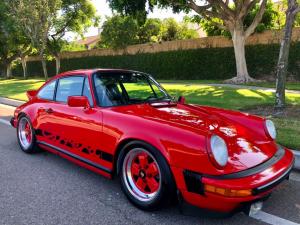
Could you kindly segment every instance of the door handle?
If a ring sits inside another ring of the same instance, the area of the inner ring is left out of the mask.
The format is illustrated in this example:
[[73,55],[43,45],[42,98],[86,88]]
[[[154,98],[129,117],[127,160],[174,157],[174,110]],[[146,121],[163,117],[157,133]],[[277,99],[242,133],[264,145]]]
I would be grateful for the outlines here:
[[49,108],[44,111],[49,114],[50,114],[54,112],[52,108]]

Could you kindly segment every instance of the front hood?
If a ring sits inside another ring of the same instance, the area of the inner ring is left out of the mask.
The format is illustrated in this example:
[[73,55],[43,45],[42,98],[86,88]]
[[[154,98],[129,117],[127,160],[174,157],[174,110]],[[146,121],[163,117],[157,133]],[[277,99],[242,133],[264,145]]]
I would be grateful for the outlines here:
[[176,104],[170,105],[153,105],[145,104],[128,107],[118,107],[118,112],[133,114],[140,117],[183,129],[195,131],[199,130],[207,132],[210,134],[216,134],[224,138],[228,146],[229,156],[229,160],[225,170],[232,172],[244,170],[260,164],[272,157],[278,149],[275,143],[266,136],[264,125],[264,119],[259,117],[240,112],[204,106]]

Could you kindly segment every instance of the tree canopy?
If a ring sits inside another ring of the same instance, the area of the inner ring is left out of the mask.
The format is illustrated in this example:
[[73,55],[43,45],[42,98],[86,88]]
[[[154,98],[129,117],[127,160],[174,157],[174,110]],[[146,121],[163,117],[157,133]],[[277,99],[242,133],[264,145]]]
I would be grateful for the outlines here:
[[[255,30],[255,32],[259,33],[264,31],[268,29],[279,29],[282,27],[283,23],[282,14],[279,10],[274,7],[274,3],[271,1],[269,1],[266,6],[265,12],[262,17],[261,21],[258,25]],[[208,36],[216,36],[220,35],[225,36],[231,36],[230,32],[226,29],[222,29],[214,24],[216,22],[221,23],[223,22],[219,19],[213,19],[213,21],[207,20],[203,18],[198,15],[197,15],[192,18],[191,17],[191,21],[200,23],[202,28],[204,29]],[[247,29],[251,24],[259,10],[259,4],[256,4],[256,6],[252,8],[252,9],[246,16],[244,20],[244,25]]]
[[48,37],[47,45],[47,49],[50,55],[54,56],[56,60],[56,73],[59,73],[60,69],[60,62],[59,53],[63,50],[65,45],[68,45],[67,41],[63,39],[67,32],[72,32],[78,35],[83,36],[83,34],[89,27],[98,25],[100,18],[96,14],[96,10],[93,4],[88,0],[62,0],[60,8],[56,13],[56,17],[53,19],[51,28]]
[[[192,10],[204,19],[209,21],[221,29],[229,31],[231,35],[234,47],[237,73],[235,77],[228,82],[237,83],[245,83],[253,80],[249,75],[246,62],[245,53],[245,41],[255,30],[261,21],[267,4],[267,0],[262,0],[260,1],[256,0],[234,1],[232,3],[228,0],[198,0],[200,1],[192,0],[144,0],[140,1],[128,0],[108,0],[111,8],[116,10],[122,14],[135,16],[139,18],[143,18],[139,15],[146,15],[147,11],[151,10],[156,6],[164,8],[171,7],[175,13],[181,11],[188,12]],[[246,17],[256,6],[258,9],[254,17],[249,26],[245,26]]]
[[63,38],[67,32],[73,32],[82,35],[88,27],[98,25],[99,17],[96,16],[96,10],[93,4],[88,0],[12,0],[10,6],[10,10],[14,15],[14,19],[26,36],[30,39],[32,47],[36,49],[42,61],[43,69],[45,77],[47,80],[46,57],[47,54],[54,56],[57,62],[56,65],[56,71],[59,72],[60,64],[59,54],[62,50],[66,42]]
[[9,1],[5,0],[0,2],[0,47],[1,45],[0,52],[0,67],[3,73],[6,77],[10,77],[10,69],[12,61],[16,59],[20,54],[24,53],[30,49],[29,46],[30,44],[28,39],[22,31],[12,16],[9,12]]
[[125,48],[126,46],[138,43],[138,40],[137,35],[139,27],[136,21],[132,17],[128,16],[121,16],[117,15],[110,18],[107,18],[106,22],[102,25],[101,40],[100,45],[101,47],[118,49],[116,48]]
[[144,24],[140,25],[137,19],[131,16],[126,16],[116,15],[112,17],[107,19],[102,26],[101,39],[99,46],[103,48],[115,48],[113,49],[124,48],[130,45],[147,43],[151,42],[153,43],[163,41],[169,41],[187,39],[196,38],[199,36],[196,30],[190,29],[186,22],[177,22],[174,18],[169,18],[162,20],[155,18],[146,19]]

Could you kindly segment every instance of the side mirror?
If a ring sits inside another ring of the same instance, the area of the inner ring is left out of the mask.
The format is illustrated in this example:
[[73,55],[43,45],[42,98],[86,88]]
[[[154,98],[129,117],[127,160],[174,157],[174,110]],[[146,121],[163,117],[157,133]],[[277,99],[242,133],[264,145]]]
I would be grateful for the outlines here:
[[26,93],[28,99],[30,100],[34,98],[37,94],[37,90],[28,90]]
[[186,101],[185,97],[181,96],[178,98],[178,103],[183,104],[187,103],[186,102]]
[[90,105],[88,100],[86,96],[69,96],[68,99],[67,103],[69,107],[77,107],[90,108]]

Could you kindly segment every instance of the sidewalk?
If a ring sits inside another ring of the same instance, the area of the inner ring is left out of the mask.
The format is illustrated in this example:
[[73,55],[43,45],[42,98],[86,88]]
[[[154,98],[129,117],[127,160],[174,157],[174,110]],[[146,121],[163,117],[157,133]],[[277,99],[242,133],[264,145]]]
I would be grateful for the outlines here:
[[12,99],[1,97],[0,98],[0,104],[8,105],[10,106],[17,107],[25,103],[25,101],[23,101]]

